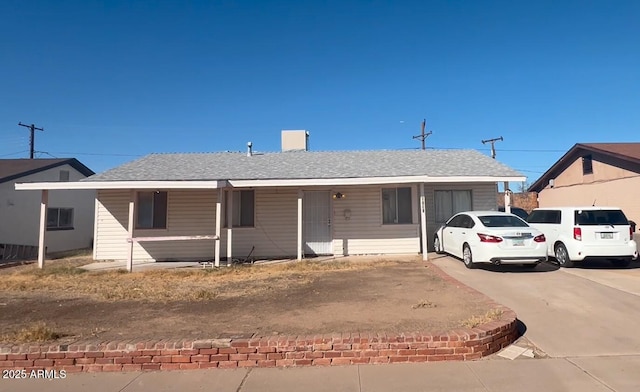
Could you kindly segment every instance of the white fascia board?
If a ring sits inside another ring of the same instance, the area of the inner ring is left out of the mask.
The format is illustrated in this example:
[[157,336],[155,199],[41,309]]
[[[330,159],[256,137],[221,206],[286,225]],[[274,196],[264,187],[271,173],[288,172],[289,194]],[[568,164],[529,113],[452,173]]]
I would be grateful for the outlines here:
[[16,183],[15,190],[84,190],[107,189],[214,189],[228,187],[227,181],[222,181],[214,180],[212,181],[93,181],[71,182],[48,182],[26,183]]
[[431,176],[400,176],[396,177],[369,177],[347,178],[309,179],[281,179],[259,180],[228,180],[230,186],[238,188],[249,187],[267,187],[290,186],[312,186],[316,185],[320,186],[337,185],[367,185],[386,184],[409,183],[418,183],[422,182],[427,183],[480,183],[487,182],[491,183],[504,182],[522,182],[526,181],[526,177],[473,176],[432,177]]
[[213,189],[229,187],[241,188],[252,187],[316,186],[325,186],[334,185],[338,186],[353,185],[370,185],[416,183],[477,183],[520,182],[526,181],[526,177],[474,176],[433,177],[429,176],[400,176],[396,177],[370,177],[311,179],[279,179],[257,180],[172,181],[97,181],[16,183],[15,190],[83,190],[106,189]]

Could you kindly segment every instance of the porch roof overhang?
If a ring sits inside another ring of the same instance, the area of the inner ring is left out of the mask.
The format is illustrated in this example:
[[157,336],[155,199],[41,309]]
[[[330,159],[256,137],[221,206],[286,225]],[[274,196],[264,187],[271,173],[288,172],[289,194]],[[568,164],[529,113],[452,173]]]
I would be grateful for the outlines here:
[[132,189],[211,189],[224,188],[228,187],[227,181],[222,180],[203,180],[201,181],[89,181],[67,182],[44,182],[22,183],[16,183],[15,190],[73,190]]
[[387,177],[328,178],[262,179],[181,181],[94,181],[18,183],[14,186],[16,190],[92,190],[125,189],[201,189],[236,188],[281,187],[324,186],[374,185],[417,183],[477,183],[520,182],[526,181],[526,176],[391,176]]

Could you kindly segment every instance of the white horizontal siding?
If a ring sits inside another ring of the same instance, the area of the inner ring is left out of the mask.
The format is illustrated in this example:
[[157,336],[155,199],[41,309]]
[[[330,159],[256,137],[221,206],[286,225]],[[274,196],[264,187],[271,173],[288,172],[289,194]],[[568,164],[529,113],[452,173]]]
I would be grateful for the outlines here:
[[127,249],[126,247],[128,212],[129,191],[116,190],[108,191],[100,190],[97,195],[96,210],[96,237],[94,241],[94,258],[97,260],[115,260],[126,259],[127,255]]
[[[247,256],[254,246],[253,256],[262,257],[296,256],[297,252],[297,190],[289,188],[257,188],[255,192],[255,204],[254,227],[250,228],[237,227],[233,229],[232,237],[233,243],[232,258],[242,258]],[[221,255],[226,258],[226,251],[227,229],[222,230],[222,246]]]
[[[420,232],[418,208],[419,202],[416,185],[412,185],[413,224],[382,225],[382,186],[348,186],[332,189],[330,193],[341,192],[347,197],[331,201],[333,250],[335,254],[410,254],[420,252]],[[246,257],[254,246],[254,257],[272,257],[295,256],[297,252],[297,189],[287,188],[260,188],[255,190],[255,209],[254,228],[233,228],[233,241],[232,258]],[[215,234],[215,207],[217,199],[217,190],[186,190],[168,192],[168,207],[167,230],[137,230],[135,236],[149,236],[200,235]],[[95,250],[96,260],[127,259],[127,227],[129,191],[111,190],[102,190],[98,192]],[[162,260],[213,259],[214,240],[195,240],[190,241],[147,242],[134,245],[134,259],[139,260],[145,259]],[[425,186],[427,209],[427,230],[430,245],[436,229],[434,195],[435,190],[471,189],[474,209],[496,209],[496,184],[485,184],[429,184]],[[226,258],[227,240],[227,229],[223,228],[221,234],[221,256]],[[350,219],[345,219],[345,210],[350,210]]]
[[[413,224],[400,224],[382,225],[382,186],[354,186],[341,188],[335,190],[345,194],[347,198],[333,200],[333,242],[334,254],[339,255],[372,254],[392,254],[419,253],[419,229],[417,207],[418,203],[416,191],[416,187],[412,185]],[[345,210],[350,210],[350,218],[345,220]],[[395,187],[393,185],[383,187]]]
[[[168,191],[168,206],[167,229],[155,230],[135,230],[135,236],[155,236],[194,235],[215,234],[215,206],[217,195],[215,190],[191,190],[187,191]],[[127,258],[127,239],[129,191],[111,190],[101,190],[98,194],[95,251],[95,259],[100,260],[122,260]],[[189,259],[213,258],[214,244],[212,240],[196,240],[190,241],[149,242],[134,244],[134,259],[139,260],[149,259],[154,260]]]
[[472,199],[472,210],[497,210],[497,183],[472,183],[450,184],[438,184],[426,183],[425,187],[427,234],[428,250],[433,251],[433,240],[435,232],[440,224],[435,221],[435,191],[440,190],[470,190]]

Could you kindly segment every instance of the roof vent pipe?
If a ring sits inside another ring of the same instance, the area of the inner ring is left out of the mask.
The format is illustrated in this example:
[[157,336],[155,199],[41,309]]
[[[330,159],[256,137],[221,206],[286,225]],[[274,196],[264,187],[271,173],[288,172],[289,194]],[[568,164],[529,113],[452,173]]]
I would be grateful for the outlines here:
[[252,142],[248,142],[247,145],[247,156],[250,157],[253,155],[252,148]]

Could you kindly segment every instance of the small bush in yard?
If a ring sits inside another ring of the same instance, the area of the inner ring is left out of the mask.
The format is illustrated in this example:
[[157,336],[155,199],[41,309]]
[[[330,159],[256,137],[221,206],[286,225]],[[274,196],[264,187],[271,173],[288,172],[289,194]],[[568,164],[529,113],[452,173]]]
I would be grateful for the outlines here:
[[469,328],[474,328],[478,326],[489,322],[498,320],[502,317],[503,311],[498,309],[493,309],[488,311],[485,315],[479,316],[473,316],[466,320],[462,322],[462,326]]
[[64,335],[54,331],[43,322],[39,322],[31,325],[11,334],[2,336],[2,340],[11,341],[20,343],[35,342],[44,342],[58,339]]

